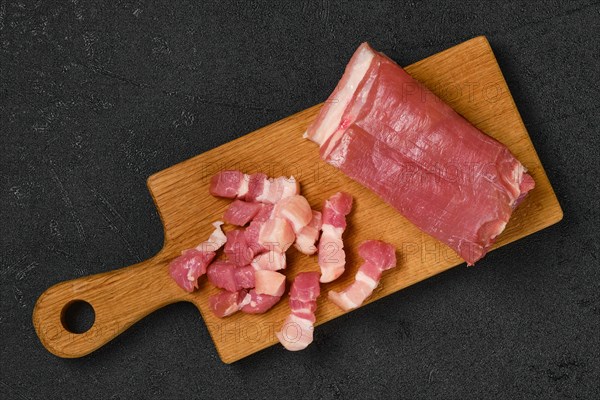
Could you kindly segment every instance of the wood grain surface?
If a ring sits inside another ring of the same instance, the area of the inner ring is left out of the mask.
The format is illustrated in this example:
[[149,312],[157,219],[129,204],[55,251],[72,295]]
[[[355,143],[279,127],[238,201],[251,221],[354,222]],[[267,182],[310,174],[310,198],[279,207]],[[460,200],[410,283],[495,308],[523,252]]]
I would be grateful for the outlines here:
[[[148,187],[155,201],[164,226],[165,238],[163,249],[152,259],[122,269],[60,283],[46,290],[37,301],[33,314],[34,325],[43,346],[59,357],[81,357],[102,346],[149,313],[168,304],[180,301],[192,302],[200,311],[222,360],[231,363],[276,343],[275,334],[289,311],[286,295],[272,310],[262,315],[235,314],[225,319],[215,318],[208,308],[208,297],[217,291],[204,278],[200,278],[200,289],[191,295],[179,288],[168,275],[168,263],[183,250],[194,246],[206,239],[212,230],[211,222],[220,219],[230,201],[211,197],[208,192],[209,178],[221,169],[240,169],[247,173],[264,172],[272,176],[293,175],[300,181],[302,191],[313,208],[321,210],[323,200],[340,189],[351,193],[355,199],[355,206],[349,218],[349,227],[344,236],[347,249],[347,270],[336,282],[322,285],[316,316],[318,325],[343,314],[341,310],[327,300],[327,290],[342,288],[349,284],[361,262],[356,252],[358,244],[367,239],[381,239],[394,244],[398,250],[398,267],[385,273],[369,303],[462,263],[452,250],[419,230],[371,192],[319,159],[318,146],[302,138],[302,134],[321,108],[317,105],[155,174],[148,179]],[[486,37],[478,37],[406,67],[409,73],[428,87],[476,126],[506,145],[529,170],[537,185],[518,208],[494,247],[500,247],[562,220],[562,211],[522,121]],[[86,333],[74,334],[64,328],[62,318],[67,305],[76,300],[88,301],[95,310],[95,323]],[[319,270],[315,256],[305,256],[290,248],[286,273],[289,283],[299,271]]]

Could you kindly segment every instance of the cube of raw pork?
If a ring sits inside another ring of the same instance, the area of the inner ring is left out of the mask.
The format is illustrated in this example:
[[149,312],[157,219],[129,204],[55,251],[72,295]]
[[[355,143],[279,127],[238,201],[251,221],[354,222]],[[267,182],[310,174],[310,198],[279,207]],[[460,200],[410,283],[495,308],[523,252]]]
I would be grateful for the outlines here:
[[396,266],[396,262],[395,247],[384,242],[373,240],[369,240],[362,243],[359,247],[359,254],[364,260],[355,277],[355,281],[342,291],[338,292],[331,290],[328,294],[329,299],[345,311],[349,311],[358,307],[371,295],[373,291],[378,285],[383,271],[390,269]]

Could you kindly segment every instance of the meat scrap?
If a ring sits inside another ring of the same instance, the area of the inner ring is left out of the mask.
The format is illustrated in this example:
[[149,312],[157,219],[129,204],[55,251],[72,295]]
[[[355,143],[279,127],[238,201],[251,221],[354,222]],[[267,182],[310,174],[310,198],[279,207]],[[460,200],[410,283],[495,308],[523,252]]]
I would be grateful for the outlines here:
[[255,270],[267,270],[276,271],[281,270],[286,268],[286,253],[283,253],[273,250],[262,253],[258,255],[252,260],[251,264]]
[[237,292],[229,292],[225,290],[221,290],[220,292],[209,297],[209,307],[217,317],[222,318],[226,317],[238,311],[246,305],[247,300],[249,303],[250,298],[247,294],[246,290],[241,290]]
[[285,275],[275,271],[265,270],[259,270],[254,273],[255,286],[255,290],[257,294],[264,294],[277,297],[281,297],[285,291],[285,284],[286,280]]
[[284,177],[272,178],[268,178],[265,174],[259,173],[249,175],[235,170],[225,170],[217,173],[211,179],[209,192],[215,197],[236,198],[244,200],[248,202],[257,202],[273,204],[277,203],[281,199],[295,195],[299,193],[299,185],[293,176],[289,178]]
[[305,349],[313,340],[313,332],[316,319],[314,314],[317,306],[316,301],[320,293],[319,278],[319,272],[302,272],[297,275],[293,282],[290,292],[290,296],[289,303],[291,312],[286,319],[280,331],[275,334],[280,342],[287,350],[294,351]]
[[260,229],[258,240],[258,243],[262,248],[273,251],[285,252],[295,241],[295,235],[293,229],[286,219],[275,217],[277,218],[272,218],[263,223]]
[[230,292],[236,292],[242,289],[247,289],[254,288],[255,284],[255,280],[254,277],[255,271],[253,267],[249,265],[243,267],[239,267],[230,261],[226,260],[216,260],[209,265],[207,269],[207,277],[209,282],[215,287],[224,289]]
[[244,226],[253,219],[262,209],[262,203],[252,202],[247,202],[242,200],[236,199],[229,206],[225,212],[223,216],[224,221],[230,224],[240,226]]
[[306,198],[300,195],[294,195],[281,200],[275,205],[273,212],[276,217],[286,219],[291,226],[294,232],[297,233],[303,228],[308,225],[312,218],[312,210]]
[[244,304],[241,309],[242,312],[250,314],[260,314],[265,312],[272,308],[276,304],[278,303],[282,296],[274,296],[265,294],[261,294],[257,293],[255,289],[251,289],[244,300]]
[[342,192],[338,192],[325,201],[322,213],[322,234],[319,243],[318,259],[321,270],[321,275],[320,282],[325,283],[330,282],[338,278],[345,271],[345,253],[342,239],[342,235],[346,227],[346,216],[350,213],[352,206],[352,198],[349,194]]
[[384,242],[373,240],[368,240],[361,244],[358,251],[364,262],[360,267],[355,277],[355,281],[342,291],[338,292],[331,290],[328,294],[329,299],[343,310],[348,311],[358,307],[372,294],[374,289],[378,286],[383,271],[390,269],[396,266],[396,260],[395,247]]
[[224,252],[227,256],[228,260],[238,266],[248,265],[254,257],[255,248],[248,243],[244,230],[240,229],[235,229],[226,233],[227,241],[224,247]]
[[508,222],[514,208],[533,187],[535,183],[524,167],[505,146],[477,129],[385,55],[374,51],[367,43],[363,43],[353,55],[342,78],[305,135],[320,146],[320,155],[324,160],[374,192],[422,230],[449,246],[471,265],[485,255]]
[[169,271],[170,275],[181,288],[191,293],[198,288],[198,278],[206,273],[207,266],[209,265],[216,255],[216,251],[226,243],[227,238],[223,232],[221,226],[224,222],[218,221],[212,224],[215,229],[206,241],[201,243],[195,248],[184,250],[181,255],[170,262],[169,267]]
[[294,246],[297,250],[304,254],[311,255],[317,252],[316,242],[319,238],[320,231],[322,227],[322,214],[318,211],[312,210],[312,217],[309,223],[300,230],[296,235]]

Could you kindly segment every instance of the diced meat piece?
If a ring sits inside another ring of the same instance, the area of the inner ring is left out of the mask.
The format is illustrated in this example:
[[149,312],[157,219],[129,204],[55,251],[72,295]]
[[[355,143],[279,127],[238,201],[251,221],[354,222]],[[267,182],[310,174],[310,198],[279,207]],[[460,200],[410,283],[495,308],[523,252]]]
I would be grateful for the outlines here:
[[312,216],[311,221],[296,234],[296,240],[294,244],[297,250],[304,254],[311,255],[316,253],[317,249],[316,245],[322,225],[322,216],[321,212],[312,210]]
[[284,252],[294,243],[295,237],[294,231],[288,222],[282,218],[273,218],[264,222],[260,230],[258,243],[265,248],[272,251]]
[[305,349],[313,341],[314,323],[313,321],[299,317],[292,313],[286,319],[280,331],[276,333],[276,335],[280,343],[289,351],[297,351]]
[[261,206],[260,210],[257,213],[253,218],[252,220],[255,221],[260,222],[264,222],[269,219],[270,219],[274,208],[274,205],[271,204],[259,203]]
[[241,309],[242,312],[250,314],[260,314],[265,312],[272,308],[276,304],[278,303],[282,296],[274,296],[263,294],[258,294],[255,289],[249,291],[246,299],[243,300],[245,304]]
[[284,177],[274,178],[264,180],[262,187],[262,192],[256,196],[256,200],[265,203],[275,204],[282,199],[299,194],[299,187],[298,183],[293,176],[289,178]]
[[260,240],[260,233],[262,228],[265,223],[260,221],[253,220],[250,224],[245,231],[245,236],[246,242],[248,247],[251,248],[254,254],[258,254],[265,251],[269,250],[261,244],[259,238]]
[[298,183],[293,176],[289,177],[268,178],[265,174],[259,173],[248,175],[239,171],[229,170],[224,170],[216,174],[212,177],[209,191],[213,196],[231,198],[238,198],[250,202],[257,202],[273,204],[277,203],[281,199],[299,194],[299,187]]
[[366,261],[368,261],[378,266],[383,271],[390,269],[396,266],[396,259],[395,248],[390,244],[381,241],[373,240],[368,240],[360,244],[358,251],[359,255]]
[[218,260],[211,263],[207,269],[207,276],[210,283],[216,287],[224,289],[230,292],[236,292],[242,289],[247,289],[255,287],[254,275],[255,271],[253,267],[250,265],[239,267],[230,261],[224,260]]
[[255,286],[255,290],[257,294],[265,294],[278,297],[282,296],[285,290],[285,283],[286,279],[284,275],[278,272],[267,270],[256,270],[254,274]]
[[358,271],[355,277],[355,281],[342,291],[338,292],[331,290],[328,294],[329,299],[345,311],[349,311],[358,307],[372,294],[374,289],[378,286],[383,271],[390,269],[396,266],[396,259],[395,248],[391,245],[380,241],[370,240],[362,243],[359,247],[359,254],[365,261]]
[[229,206],[225,213],[223,217],[225,221],[230,224],[240,226],[245,226],[249,222],[255,218],[255,217],[262,208],[262,203],[251,202],[247,202],[240,200],[234,200]]
[[247,297],[247,290],[241,290],[237,292],[229,292],[225,290],[221,290],[218,294],[213,295],[209,297],[209,307],[217,317],[222,318],[226,317],[240,310],[245,305],[244,301]]
[[198,288],[198,278],[206,273],[206,268],[217,254],[212,251],[205,252],[194,249],[188,249],[183,251],[181,256],[177,257],[170,263],[169,268],[170,275],[180,287],[189,292],[192,292]]
[[173,260],[169,265],[169,271],[170,275],[181,288],[189,292],[191,292],[198,288],[198,278],[206,273],[207,266],[210,264],[216,255],[216,251],[226,243],[227,239],[221,228],[224,222],[218,221],[212,224],[215,228],[209,237],[207,241],[201,243],[196,248],[184,250],[181,255]]
[[322,221],[323,225],[327,224],[337,228],[346,228],[346,216],[351,212],[353,200],[352,196],[344,192],[338,192],[325,201],[322,214]]
[[212,177],[209,190],[210,194],[217,197],[234,198],[238,197],[240,193],[240,190],[246,178],[242,172],[233,170],[225,170],[219,172]]
[[222,229],[223,221],[217,221],[212,224],[215,229],[213,231],[207,240],[195,248],[201,251],[212,251],[216,252],[220,248],[227,242],[227,238]]
[[268,176],[262,173],[256,173],[254,174],[248,175],[248,191],[245,197],[246,201],[253,201],[259,202],[258,198],[262,195],[264,190],[265,182],[268,182]]
[[358,48],[347,67],[343,77],[312,125],[308,128],[306,136],[321,146],[321,158],[373,191],[421,229],[451,247],[471,265],[485,255],[506,225],[513,211],[535,184],[523,165],[515,158],[505,146],[480,131],[384,55],[375,51],[366,42]]
[[255,270],[267,270],[274,271],[281,270],[286,268],[286,254],[278,251],[269,251],[256,255],[251,264]]
[[312,210],[306,198],[300,195],[294,195],[281,200],[275,205],[274,214],[276,217],[286,219],[290,224],[295,233],[299,233],[305,226],[309,224],[312,218]]
[[249,265],[254,257],[254,250],[251,245],[247,241],[245,230],[237,229],[226,233],[227,239],[227,243],[225,244],[224,251],[226,253],[228,260],[239,266]]
[[290,308],[291,312],[286,319],[280,331],[275,334],[280,342],[287,350],[294,351],[305,349],[313,340],[313,335],[315,318],[314,314],[316,310],[316,301],[320,293],[319,278],[319,272],[304,272],[298,274],[294,280],[290,293]]
[[319,276],[319,272],[300,272],[295,278],[290,291],[290,299],[305,303],[316,301],[320,293]]
[[324,283],[330,282],[338,278],[345,271],[345,253],[342,239],[342,235],[346,227],[346,216],[350,213],[352,206],[352,198],[349,194],[342,192],[338,192],[325,201],[322,213],[322,234],[319,243],[319,265],[321,268],[321,282]]

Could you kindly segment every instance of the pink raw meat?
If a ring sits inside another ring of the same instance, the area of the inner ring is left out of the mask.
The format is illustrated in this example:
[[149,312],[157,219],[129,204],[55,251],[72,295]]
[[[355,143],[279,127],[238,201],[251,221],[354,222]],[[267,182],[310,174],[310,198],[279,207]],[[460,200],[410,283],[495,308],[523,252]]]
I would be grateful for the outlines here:
[[304,254],[311,255],[317,252],[316,243],[319,237],[319,234],[322,227],[322,216],[321,212],[312,210],[312,217],[308,225],[304,226],[296,235],[296,239],[294,246],[297,250]]
[[265,294],[273,296],[280,297],[284,294],[285,288],[285,283],[286,279],[284,275],[278,272],[267,270],[256,270],[254,274],[255,284],[255,290],[257,294]]
[[240,229],[236,229],[226,233],[227,239],[227,243],[225,244],[224,251],[229,261],[233,262],[235,265],[240,266],[248,265],[254,257],[254,248],[247,242],[247,238],[244,230]]
[[263,294],[258,294],[255,289],[251,289],[244,301],[245,305],[241,309],[242,312],[250,314],[258,314],[263,313],[267,311],[273,307],[280,300],[281,296],[274,296]]
[[248,202],[237,199],[230,204],[228,208],[224,214],[223,218],[225,222],[234,225],[240,226],[244,226],[254,218],[262,208],[262,203]]
[[383,271],[390,269],[396,266],[396,261],[395,248],[391,245],[380,241],[370,240],[362,243],[359,247],[359,255],[365,260],[364,264],[360,267],[355,277],[355,281],[342,291],[338,292],[331,290],[328,294],[329,299],[345,311],[349,311],[358,307],[370,296],[379,283]]
[[273,213],[276,217],[286,219],[295,233],[299,233],[305,226],[309,224],[312,218],[312,210],[306,198],[300,195],[294,195],[280,200],[275,206]]
[[514,209],[535,184],[523,165],[515,158],[505,146],[480,131],[384,55],[373,50],[368,44],[364,43],[356,51],[337,87],[323,107],[314,123],[308,128],[306,136],[320,145],[322,158],[376,193],[418,227],[449,246],[471,265],[484,256],[506,225]]
[[245,195],[245,193],[240,194],[240,190],[245,179],[245,174],[239,171],[231,170],[224,170],[214,175],[211,179],[209,191],[211,195],[218,197],[232,198],[241,197],[241,195]]
[[345,271],[345,253],[342,239],[342,235],[346,227],[346,216],[350,213],[352,206],[352,198],[349,194],[342,192],[338,192],[325,201],[322,213],[322,234],[319,243],[319,265],[321,269],[321,275],[320,282],[325,283],[330,282],[338,278]]
[[286,267],[286,254],[276,251],[268,251],[263,253],[259,254],[252,260],[251,264],[255,270],[266,270],[275,271],[287,268]]
[[270,204],[260,203],[257,204],[261,204],[261,207],[257,213],[252,219],[253,221],[262,222],[263,222],[271,218],[272,212],[273,214],[274,205]]
[[259,173],[249,175],[235,170],[224,170],[214,175],[211,179],[209,192],[214,196],[229,198],[236,198],[252,202],[259,202],[273,204],[277,203],[281,199],[295,195],[299,193],[299,186],[294,177],[288,177],[268,178],[265,174]]
[[236,292],[242,289],[246,289],[253,288],[255,285],[254,275],[255,271],[253,267],[249,265],[241,267],[236,266],[234,263],[226,260],[215,260],[207,269],[207,277],[209,282],[216,287],[224,289],[230,292]]
[[224,222],[218,221],[213,223],[214,229],[207,241],[203,242],[195,248],[184,250],[181,255],[173,260],[169,265],[169,271],[170,275],[180,287],[189,292],[191,292],[198,287],[198,278],[206,273],[207,267],[216,255],[216,251],[226,243],[227,239],[221,228]]
[[291,312],[286,319],[281,329],[276,335],[281,344],[288,350],[293,351],[301,350],[307,347],[313,340],[313,326],[315,321],[316,301],[320,293],[319,278],[319,272],[302,272],[297,275],[292,285],[290,292],[290,306]]
[[223,318],[232,314],[240,310],[245,305],[244,302],[247,296],[247,290],[241,290],[237,292],[229,292],[225,290],[221,290],[218,294],[213,295],[209,297],[209,307],[218,318]]
[[284,252],[295,242],[295,235],[291,226],[286,219],[280,218],[272,218],[263,223],[260,229],[258,240],[258,244],[269,250],[275,251]]
[[244,233],[246,241],[248,247],[251,248],[254,254],[258,254],[269,250],[263,246],[259,241],[261,229],[265,222],[253,220],[247,228],[246,228]]

